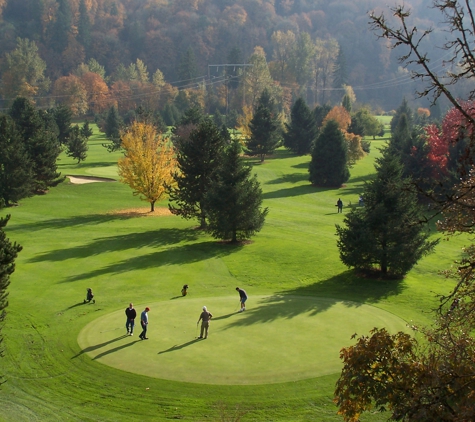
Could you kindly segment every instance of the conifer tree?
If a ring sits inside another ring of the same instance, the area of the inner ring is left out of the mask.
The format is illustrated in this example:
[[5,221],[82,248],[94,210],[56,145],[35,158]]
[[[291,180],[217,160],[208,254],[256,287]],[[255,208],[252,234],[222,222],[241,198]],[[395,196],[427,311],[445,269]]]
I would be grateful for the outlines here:
[[349,179],[350,175],[348,167],[348,149],[345,138],[336,121],[330,119],[323,128],[316,141],[313,148],[311,161],[309,167],[309,171],[310,175],[309,179],[312,184],[320,186],[333,187],[339,187]]
[[[10,275],[15,271],[15,260],[18,254],[22,249],[22,247],[16,243],[13,243],[7,238],[3,229],[7,224],[10,218],[10,214],[5,217],[0,219],[0,357],[3,357],[3,347],[2,349],[3,337],[1,331],[7,314],[6,309],[8,305],[8,294],[7,289],[10,283]],[[3,374],[0,374],[0,385],[2,382]],[[1,209],[3,204],[0,204]]]
[[174,186],[170,188],[170,201],[169,208],[172,213],[187,219],[198,218],[201,228],[205,228],[207,224],[207,212],[204,197],[209,188],[212,179],[222,157],[222,152],[225,144],[218,127],[208,118],[204,118],[196,128],[192,130],[188,138],[182,139],[176,144],[177,150],[177,161],[178,171],[174,173]]
[[274,100],[272,99],[268,90],[265,88],[260,97],[253,117],[249,125],[251,136],[246,145],[249,155],[254,156],[259,156],[262,163],[267,155],[272,154],[279,144],[281,132],[281,125],[279,120],[276,106]]
[[38,111],[28,99],[20,97],[16,99],[9,110],[9,114],[15,122],[16,127],[19,132],[31,163],[32,167],[34,183],[33,186],[33,193],[44,193],[49,187],[53,187],[65,180],[57,170],[57,161],[58,157],[61,152],[61,148],[58,139],[58,129],[52,113]]
[[303,99],[304,98],[298,98],[291,110],[291,119],[290,124],[285,123],[285,131],[283,136],[284,146],[299,155],[309,154],[316,138],[317,132],[316,123],[311,111]]
[[22,199],[32,195],[34,179],[33,180],[32,164],[20,135],[16,129],[13,120],[8,116],[0,116],[0,201],[3,201],[8,207]]
[[122,118],[120,116],[117,107],[113,106],[108,111],[104,125],[104,131],[107,137],[111,142],[108,144],[102,144],[110,152],[116,151],[120,149],[121,145],[120,134],[123,124]]
[[262,191],[256,175],[250,177],[251,167],[244,164],[240,156],[241,150],[240,144],[235,140],[224,153],[220,164],[206,194],[205,199],[209,222],[208,231],[217,239],[229,240],[233,243],[247,239],[261,230],[269,208],[261,209],[262,199]]
[[76,125],[70,129],[69,135],[67,141],[67,148],[66,155],[76,160],[78,164],[86,159],[88,150],[87,139],[82,133],[80,128]]
[[417,194],[408,187],[409,180],[403,177],[403,167],[398,157],[391,154],[390,149],[386,148],[381,157],[376,160],[376,179],[366,185],[363,194],[365,206],[353,209],[344,219],[345,227],[336,225],[338,239],[337,243],[340,253],[340,257],[343,263],[358,270],[379,271],[383,276],[402,277],[424,256],[431,252],[438,241],[428,241],[429,234],[426,228],[421,223],[422,210],[417,201]]
[[65,105],[58,105],[53,111],[54,116],[56,124],[58,127],[59,132],[58,139],[61,145],[65,144],[67,140],[71,126],[71,122],[72,114],[70,108]]

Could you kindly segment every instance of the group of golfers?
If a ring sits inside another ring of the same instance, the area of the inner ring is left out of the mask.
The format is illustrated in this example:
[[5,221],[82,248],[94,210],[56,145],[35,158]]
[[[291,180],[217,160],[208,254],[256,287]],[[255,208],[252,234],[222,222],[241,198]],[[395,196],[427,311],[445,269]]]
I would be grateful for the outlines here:
[[[199,339],[206,339],[208,336],[209,324],[213,315],[208,311],[206,306],[203,306],[202,311],[197,322],[197,327],[201,320],[201,329]],[[137,313],[133,306],[133,303],[130,303],[128,308],[125,309],[126,319],[126,325],[127,335],[133,336],[133,334]],[[148,340],[147,334],[148,322],[148,313],[151,309],[147,306],[141,313],[140,320],[142,331],[139,337],[142,340]],[[236,291],[238,291],[240,298],[240,308],[239,312],[242,312],[246,310],[245,304],[248,297],[246,291],[236,286]]]

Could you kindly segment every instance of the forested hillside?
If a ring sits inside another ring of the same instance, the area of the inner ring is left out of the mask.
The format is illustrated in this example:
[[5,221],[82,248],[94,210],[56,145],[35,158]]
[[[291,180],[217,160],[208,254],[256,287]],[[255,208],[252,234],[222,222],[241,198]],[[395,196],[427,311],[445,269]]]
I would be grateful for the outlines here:
[[[396,109],[404,95],[412,97],[414,86],[407,71],[401,68],[393,52],[370,30],[368,13],[372,10],[379,12],[389,10],[377,0],[95,0],[0,0],[0,47],[3,108],[7,107],[13,98],[20,95],[36,98],[38,103],[56,103],[84,88],[86,93],[79,95],[82,105],[76,99],[68,104],[78,114],[97,112],[109,107],[111,98],[126,110],[136,107],[145,96],[161,109],[183,89],[200,89],[215,97],[213,101],[206,100],[209,113],[219,109],[222,113],[247,103],[245,90],[235,91],[244,78],[247,67],[235,65],[252,63],[251,56],[257,52],[266,60],[273,83],[279,87],[282,101],[289,104],[299,95],[304,95],[310,104],[334,103],[341,100],[343,83],[352,86],[358,101],[387,110]],[[441,37],[441,26],[430,7],[431,0],[414,0],[410,3],[415,15],[426,19],[415,21],[416,26],[437,28],[429,42]],[[146,96],[146,94],[160,90],[161,98]],[[36,54],[38,60],[30,64]]]

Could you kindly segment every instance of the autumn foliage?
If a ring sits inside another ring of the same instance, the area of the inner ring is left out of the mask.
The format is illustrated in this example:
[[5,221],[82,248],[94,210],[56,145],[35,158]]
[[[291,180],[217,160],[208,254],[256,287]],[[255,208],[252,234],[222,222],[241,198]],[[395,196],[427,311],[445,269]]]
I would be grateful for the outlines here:
[[172,174],[175,170],[176,166],[175,152],[169,141],[157,133],[156,129],[151,125],[139,122],[134,122],[125,132],[122,136],[122,147],[125,151],[125,156],[118,161],[119,175],[122,182],[130,186],[134,195],[139,195],[141,199],[150,203],[152,213],[154,210],[154,206],[156,202],[167,197],[167,186],[173,185],[173,179]]

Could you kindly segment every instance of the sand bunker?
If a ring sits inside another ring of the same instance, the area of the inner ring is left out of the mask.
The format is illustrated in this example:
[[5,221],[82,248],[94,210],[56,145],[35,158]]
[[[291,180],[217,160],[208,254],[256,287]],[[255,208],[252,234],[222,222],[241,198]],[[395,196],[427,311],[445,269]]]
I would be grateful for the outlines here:
[[97,177],[87,176],[74,176],[68,175],[65,177],[69,178],[71,183],[74,184],[84,184],[88,183],[105,182],[115,182],[115,179]]

